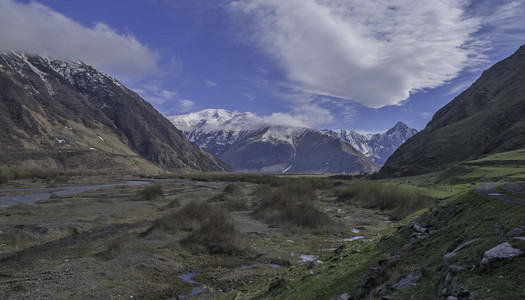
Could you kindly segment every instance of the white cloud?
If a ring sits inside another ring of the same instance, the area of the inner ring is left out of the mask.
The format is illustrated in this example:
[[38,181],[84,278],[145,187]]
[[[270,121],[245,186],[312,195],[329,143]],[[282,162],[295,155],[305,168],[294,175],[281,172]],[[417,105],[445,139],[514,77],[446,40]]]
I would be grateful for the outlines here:
[[132,78],[139,78],[159,72],[157,54],[139,41],[131,34],[120,34],[108,26],[102,23],[97,23],[91,28],[86,27],[75,21],[37,2],[21,3],[11,0],[0,0],[0,51],[11,52],[23,52],[47,55],[59,59],[74,60],[80,60],[113,75],[119,75]]
[[170,101],[174,100],[179,94],[175,91],[164,89],[161,82],[154,81],[141,84],[140,87],[130,88],[137,93],[145,100],[155,105],[161,105]]
[[181,110],[179,111],[183,113],[188,112],[195,108],[196,103],[193,101],[185,99],[181,99],[183,100],[178,100],[180,109]]
[[472,85],[473,81],[466,81],[457,84],[450,89],[445,95],[448,96],[453,95],[455,96],[462,92]]
[[210,80],[206,80],[204,81],[207,86],[210,87],[216,87],[219,85],[215,82]]
[[433,115],[432,114],[431,112],[424,112],[420,113],[420,116],[424,118],[425,119],[431,119],[429,118]]
[[262,49],[277,59],[286,73],[287,79],[300,91],[352,100],[371,107],[400,104],[413,93],[422,89],[440,86],[457,76],[459,72],[472,63],[484,59],[481,55],[484,45],[473,40],[472,36],[480,29],[481,19],[477,17],[466,17],[465,10],[468,0],[430,0],[426,1],[394,0],[361,1],[355,0],[243,0],[231,2],[232,11],[249,19],[255,24],[251,29],[254,40]]

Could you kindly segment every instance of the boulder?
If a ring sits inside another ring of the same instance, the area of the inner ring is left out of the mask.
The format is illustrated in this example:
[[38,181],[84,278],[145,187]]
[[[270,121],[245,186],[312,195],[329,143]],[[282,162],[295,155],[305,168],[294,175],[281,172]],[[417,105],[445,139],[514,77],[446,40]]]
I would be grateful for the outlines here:
[[507,242],[506,242],[492,248],[484,253],[484,256],[481,262],[481,267],[485,270],[499,267],[516,257],[520,255],[521,251],[518,249],[514,248]]
[[410,274],[401,280],[397,283],[393,285],[392,286],[393,289],[398,290],[402,289],[408,285],[413,284],[414,284],[423,276],[420,274]]
[[523,233],[523,229],[521,228],[516,228],[512,230],[507,233],[506,236],[515,236],[520,234]]
[[346,300],[350,299],[350,295],[349,297],[348,293],[346,293],[342,294],[342,295],[330,298],[330,300]]

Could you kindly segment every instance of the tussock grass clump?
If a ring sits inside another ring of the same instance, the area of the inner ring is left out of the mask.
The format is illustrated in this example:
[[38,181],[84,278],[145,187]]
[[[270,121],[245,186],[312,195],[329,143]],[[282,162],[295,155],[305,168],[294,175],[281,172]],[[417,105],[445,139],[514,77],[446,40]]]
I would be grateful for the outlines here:
[[162,185],[158,184],[154,184],[149,186],[138,192],[138,195],[143,198],[147,200],[154,200],[163,199],[164,197],[164,193]]
[[242,189],[236,184],[231,183],[223,189],[222,193],[216,195],[208,199],[207,202],[222,202],[224,208],[230,211],[240,211],[248,208],[248,202],[245,195],[243,195]]
[[314,202],[316,198],[315,193],[316,190],[314,185],[307,181],[298,180],[294,180],[288,182],[283,186],[269,193],[260,200],[256,213],[257,217],[273,225],[293,225],[305,229],[325,231],[329,231],[338,227],[336,223],[327,215],[316,208]]
[[101,259],[106,261],[114,259],[119,257],[127,250],[135,248],[137,243],[134,236],[128,233],[120,233],[112,240],[109,243],[105,250],[96,254],[96,256],[100,257]]
[[55,184],[66,184],[69,180],[70,179],[68,175],[57,175],[54,179]]
[[233,221],[229,215],[222,211],[217,210],[211,212],[206,219],[201,221],[199,227],[190,234],[184,243],[197,248],[203,248],[210,253],[221,253],[234,254],[245,248],[244,247],[244,242],[240,234],[236,229]]
[[421,192],[407,188],[375,182],[368,181],[351,184],[341,189],[338,194],[338,200],[345,202],[351,202],[361,205],[366,208],[374,209],[378,209],[382,211],[389,211],[392,218],[396,220],[400,220],[414,212],[427,207],[432,204],[432,199]]
[[232,184],[227,185],[223,190],[224,193],[237,195],[242,193],[242,190],[240,186],[236,184],[232,183]]
[[187,231],[191,232],[189,236],[183,240],[182,244],[198,251],[207,251],[210,253],[221,253],[232,254],[245,250],[244,239],[235,227],[233,220],[227,212],[218,209],[205,202],[193,202],[188,204],[179,210],[155,220],[153,224],[143,236],[148,234],[154,230],[161,230],[170,232],[183,231]]

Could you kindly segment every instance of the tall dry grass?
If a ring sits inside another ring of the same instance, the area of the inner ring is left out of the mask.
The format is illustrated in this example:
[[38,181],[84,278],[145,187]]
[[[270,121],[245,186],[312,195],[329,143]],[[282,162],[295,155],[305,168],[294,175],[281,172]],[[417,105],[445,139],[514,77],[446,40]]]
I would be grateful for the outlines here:
[[263,195],[256,210],[256,217],[276,226],[290,227],[290,225],[298,228],[317,231],[330,231],[340,229],[340,225],[320,210],[315,206],[316,194],[316,185],[308,180],[291,180],[280,187],[271,191],[265,189],[267,194]]
[[405,187],[396,186],[372,181],[364,181],[357,183],[353,183],[344,187],[339,191],[338,195],[339,201],[355,203],[369,209],[377,209],[383,211],[388,211],[393,219],[400,220],[412,213],[432,205],[432,198],[419,191]]

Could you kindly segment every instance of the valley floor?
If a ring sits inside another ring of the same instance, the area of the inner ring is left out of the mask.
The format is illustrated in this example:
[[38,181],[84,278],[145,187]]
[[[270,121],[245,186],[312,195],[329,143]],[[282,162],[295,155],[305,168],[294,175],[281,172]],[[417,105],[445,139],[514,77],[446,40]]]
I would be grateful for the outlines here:
[[[3,184],[0,194],[0,299],[160,299],[194,298],[231,299],[525,299],[525,225],[523,149],[454,166],[439,173],[385,180],[373,180],[348,176],[305,176],[223,173],[174,175],[154,178],[112,177],[72,177],[59,180],[19,179]],[[34,203],[12,203],[22,194],[34,192],[52,193]],[[101,186],[75,194],[61,193],[57,186]],[[124,184],[135,180],[151,182],[138,185]]]
[[[164,299],[190,295],[194,292],[219,296],[233,290],[241,291],[245,285],[281,275],[296,267],[305,266],[345,244],[365,244],[377,238],[377,233],[393,225],[385,213],[337,202],[332,192],[319,192],[315,206],[342,224],[335,230],[315,232],[298,227],[283,227],[271,225],[254,216],[255,203],[262,197],[256,193],[261,187],[268,188],[266,184],[235,182],[239,195],[248,202],[239,209],[227,208],[225,202],[216,200],[232,182],[226,181],[203,181],[187,179],[154,179],[150,185],[132,185],[118,184],[135,178],[71,178],[67,185],[94,185],[111,182],[116,185],[100,187],[80,194],[56,195],[33,204],[21,203],[0,209],[0,299],[69,299],[73,298],[126,299]],[[213,207],[226,207],[242,239],[242,248],[230,253],[210,253],[199,246],[188,246],[184,242],[191,232],[186,229],[174,230],[154,229],[159,219],[193,202],[209,203]],[[38,187],[41,191],[53,183],[18,180],[10,183],[12,190],[0,190],[0,196],[6,197],[35,192],[25,189]],[[148,200],[142,192],[153,185],[162,186],[162,194]]]

